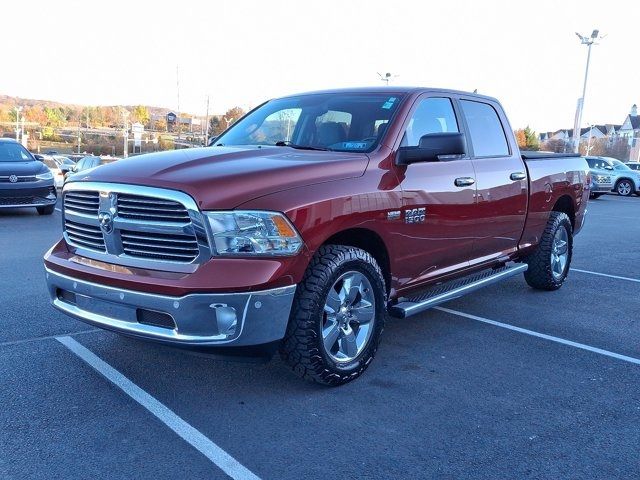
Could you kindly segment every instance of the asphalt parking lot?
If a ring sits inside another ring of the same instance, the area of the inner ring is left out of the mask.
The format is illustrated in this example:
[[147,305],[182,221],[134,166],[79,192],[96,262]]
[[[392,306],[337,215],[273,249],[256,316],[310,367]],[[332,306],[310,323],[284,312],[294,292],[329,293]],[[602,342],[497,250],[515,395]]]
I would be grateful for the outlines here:
[[60,213],[40,218],[35,211],[0,211],[0,479],[110,478],[180,478],[347,479],[466,478],[623,479],[640,478],[640,266],[640,199],[609,196],[590,202],[586,227],[576,239],[572,272],[562,290],[550,293],[531,290],[520,276],[410,319],[389,321],[376,359],[362,378],[341,388],[326,388],[302,382],[287,371],[277,358],[266,364],[248,364],[201,357],[99,331],[58,313],[49,306],[41,257],[60,235]]

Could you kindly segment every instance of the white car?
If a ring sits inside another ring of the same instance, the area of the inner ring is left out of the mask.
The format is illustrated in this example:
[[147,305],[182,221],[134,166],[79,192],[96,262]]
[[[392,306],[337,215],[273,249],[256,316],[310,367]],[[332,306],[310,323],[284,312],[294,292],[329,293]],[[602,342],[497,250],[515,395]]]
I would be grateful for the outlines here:
[[590,168],[596,168],[601,170],[605,170],[610,172],[614,178],[614,186],[613,191],[622,196],[629,196],[635,193],[640,196],[640,172],[632,169],[626,164],[614,158],[607,157],[587,156],[586,159],[589,164]]
[[63,187],[65,173],[69,171],[75,164],[72,160],[62,155],[38,155],[53,174],[54,178],[55,187],[59,189]]

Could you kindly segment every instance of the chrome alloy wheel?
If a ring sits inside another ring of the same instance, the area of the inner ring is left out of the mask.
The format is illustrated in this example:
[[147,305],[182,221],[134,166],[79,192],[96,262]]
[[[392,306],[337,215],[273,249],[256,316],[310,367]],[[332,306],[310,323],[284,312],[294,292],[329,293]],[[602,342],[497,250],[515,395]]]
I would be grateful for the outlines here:
[[553,240],[551,254],[551,268],[554,279],[559,280],[563,277],[569,256],[569,244],[568,233],[565,227],[559,227],[555,233]]
[[370,282],[366,276],[356,271],[348,271],[340,276],[329,290],[324,309],[322,331],[323,343],[325,351],[336,362],[345,363],[354,360],[366,347],[373,331],[375,320],[375,295]]
[[630,195],[632,188],[632,187],[629,181],[624,180],[618,183],[617,191],[620,195],[625,196],[626,196]]

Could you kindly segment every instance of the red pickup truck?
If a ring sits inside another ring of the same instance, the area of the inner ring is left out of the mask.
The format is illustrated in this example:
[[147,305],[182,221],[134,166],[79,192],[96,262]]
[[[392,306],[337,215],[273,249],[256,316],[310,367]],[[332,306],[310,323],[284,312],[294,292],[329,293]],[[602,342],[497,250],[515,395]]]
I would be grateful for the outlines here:
[[229,354],[279,351],[284,360],[300,377],[336,386],[359,377],[374,357],[388,316],[403,318],[522,272],[532,288],[554,291],[564,283],[571,261],[573,236],[580,231],[585,217],[590,181],[587,163],[581,157],[520,153],[501,105],[493,98],[450,90],[387,87],[316,92],[271,100],[254,109],[206,147],[142,155],[79,173],[63,189],[63,238],[45,256],[47,282],[54,307],[76,318],[123,334],[182,347]]

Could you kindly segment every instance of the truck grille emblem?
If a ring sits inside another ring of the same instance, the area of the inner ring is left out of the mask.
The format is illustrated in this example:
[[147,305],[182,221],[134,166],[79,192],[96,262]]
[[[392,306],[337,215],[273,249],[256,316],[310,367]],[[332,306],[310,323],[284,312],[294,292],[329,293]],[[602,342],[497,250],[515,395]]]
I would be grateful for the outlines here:
[[100,225],[101,230],[106,234],[109,234],[113,232],[113,220],[111,214],[106,212],[100,212],[98,218]]
[[18,177],[15,175],[10,175],[9,178],[9,182],[12,183],[17,183],[18,181]]

